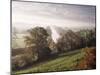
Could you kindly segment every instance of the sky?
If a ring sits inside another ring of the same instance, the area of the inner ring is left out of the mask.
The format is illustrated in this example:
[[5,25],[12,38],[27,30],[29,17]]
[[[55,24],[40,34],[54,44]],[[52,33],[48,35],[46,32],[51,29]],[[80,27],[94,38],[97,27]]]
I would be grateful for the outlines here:
[[31,28],[35,26],[43,26],[41,27],[54,26],[64,27],[73,28],[80,28],[85,27],[89,28],[91,27],[95,27],[95,17],[96,19],[95,14],[96,14],[95,11],[95,6],[89,6],[77,5],[63,4],[51,3],[47,3],[31,2],[24,2],[16,1],[12,1],[12,26],[13,26],[19,29],[26,29]]
[[54,26],[58,26],[63,28],[67,28],[71,29],[76,28],[80,29],[85,28],[91,28],[95,27],[95,17],[96,19],[95,14],[96,14],[95,11],[95,6],[90,6],[76,5],[64,4],[50,3],[46,3],[32,2],[12,1],[12,26],[22,31],[25,30],[38,26],[40,26],[45,28],[49,25],[52,30],[52,37],[55,43],[56,41],[57,43],[57,39],[61,36],[56,32],[58,31],[55,31]]

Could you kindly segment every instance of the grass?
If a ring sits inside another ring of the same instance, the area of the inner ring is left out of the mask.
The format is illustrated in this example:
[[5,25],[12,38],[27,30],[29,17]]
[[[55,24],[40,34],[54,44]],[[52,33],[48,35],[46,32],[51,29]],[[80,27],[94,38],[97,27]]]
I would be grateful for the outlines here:
[[37,73],[48,72],[63,71],[75,70],[79,61],[83,58],[84,54],[81,50],[74,50],[76,51],[72,51],[61,54],[56,58],[51,60],[45,61],[40,63],[35,66],[34,65],[29,68],[21,70],[14,72],[12,73],[15,74],[21,74],[25,73],[23,74],[28,73]]

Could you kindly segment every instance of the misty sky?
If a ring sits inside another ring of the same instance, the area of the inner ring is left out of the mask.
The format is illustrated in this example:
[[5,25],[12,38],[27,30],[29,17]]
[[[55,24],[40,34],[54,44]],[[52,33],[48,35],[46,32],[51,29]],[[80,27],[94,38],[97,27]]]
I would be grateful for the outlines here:
[[76,27],[78,28],[83,27],[87,27],[87,28],[91,27],[95,27],[95,6],[84,6],[76,5],[60,4],[56,4],[46,3],[30,2],[24,2],[12,1],[12,25],[17,28],[21,29],[25,29],[30,28],[34,26],[43,26],[45,27],[49,25],[51,26],[55,25],[61,27],[67,27],[72,28]]

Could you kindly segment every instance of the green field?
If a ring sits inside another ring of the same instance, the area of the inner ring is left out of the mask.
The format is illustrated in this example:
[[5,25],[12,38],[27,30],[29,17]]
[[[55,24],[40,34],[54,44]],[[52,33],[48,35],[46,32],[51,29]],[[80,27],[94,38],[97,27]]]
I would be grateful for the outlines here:
[[44,72],[48,72],[63,71],[76,70],[77,68],[76,69],[78,62],[79,64],[79,60],[80,62],[84,55],[84,51],[83,53],[82,50],[79,49],[79,50],[70,51],[70,52],[63,53],[59,55],[55,58],[51,59],[47,61],[42,62],[34,66],[33,64],[31,67],[30,67],[26,69],[21,70],[13,72],[13,74],[20,74],[25,73],[23,74],[28,73],[35,73]]

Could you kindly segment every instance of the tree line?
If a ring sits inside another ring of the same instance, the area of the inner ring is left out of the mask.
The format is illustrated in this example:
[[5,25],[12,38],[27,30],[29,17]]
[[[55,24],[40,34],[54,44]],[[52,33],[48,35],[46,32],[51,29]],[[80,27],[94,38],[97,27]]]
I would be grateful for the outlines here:
[[71,30],[66,30],[63,35],[60,35],[62,36],[58,39],[57,43],[54,42],[50,34],[51,34],[51,30],[45,29],[42,27],[37,27],[30,29],[27,31],[29,34],[29,35],[24,37],[25,39],[24,41],[26,45],[25,48],[25,52],[23,54],[17,55],[12,58],[13,69],[24,67],[24,66],[37,61],[40,60],[46,59],[53,56],[53,55],[57,55],[57,54],[65,52],[70,51],[77,49],[86,47],[95,46],[96,42],[96,40],[95,27],[92,31],[92,29],[90,30],[86,29],[88,30],[82,30],[75,32]]

